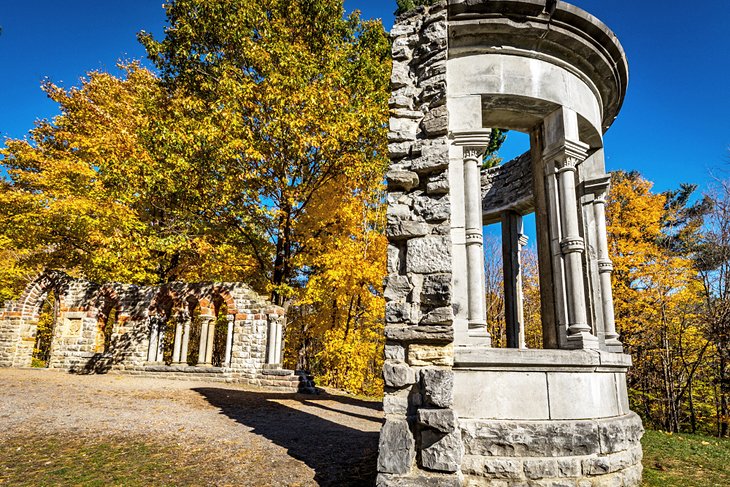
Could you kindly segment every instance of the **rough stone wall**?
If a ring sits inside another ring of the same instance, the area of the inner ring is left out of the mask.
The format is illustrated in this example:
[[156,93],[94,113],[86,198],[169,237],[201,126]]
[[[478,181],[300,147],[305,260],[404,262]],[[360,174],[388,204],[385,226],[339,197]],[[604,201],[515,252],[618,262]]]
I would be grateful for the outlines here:
[[502,213],[508,210],[516,211],[520,213],[528,212],[534,210],[533,193],[532,161],[530,153],[526,152],[520,156],[502,165],[482,170],[481,176],[482,196],[482,207],[485,220],[485,224],[499,220]]
[[469,486],[496,485],[507,487],[528,485],[598,487],[639,485],[641,478],[641,467],[642,452],[640,441],[643,431],[641,420],[634,412],[627,415],[607,419],[559,421],[505,421],[461,420],[461,429],[465,452],[461,468],[464,478],[463,485]]
[[[213,297],[218,296],[226,302],[234,330],[229,374],[241,381],[261,385],[261,372],[265,368],[268,324],[269,320],[283,320],[284,309],[273,305],[241,283],[205,283],[199,284],[173,283],[158,287],[151,286],[145,287],[115,283],[102,285],[52,272],[41,276],[29,285],[22,297],[5,305],[0,312],[0,366],[28,367],[31,363],[40,308],[48,292],[53,288],[59,300],[59,313],[54,330],[49,366],[78,372],[139,371],[145,367],[148,353],[150,328],[149,319],[163,308],[183,309],[190,301],[200,303],[202,313],[213,315]],[[103,353],[99,352],[99,327],[103,312],[110,306],[118,308],[117,320],[112,333],[110,346]]]
[[384,373],[385,386],[384,409],[386,420],[381,432],[378,485],[430,485],[434,482],[451,482],[460,462],[459,454],[460,434],[452,407],[453,365],[453,327],[449,185],[448,173],[449,155],[447,142],[448,120],[446,104],[447,17],[446,0],[429,7],[421,7],[398,18],[391,34],[393,45],[393,63],[390,131],[389,135],[391,163],[387,177],[388,191],[387,235],[389,240],[388,259],[388,275],[385,282],[386,312],[386,339]]

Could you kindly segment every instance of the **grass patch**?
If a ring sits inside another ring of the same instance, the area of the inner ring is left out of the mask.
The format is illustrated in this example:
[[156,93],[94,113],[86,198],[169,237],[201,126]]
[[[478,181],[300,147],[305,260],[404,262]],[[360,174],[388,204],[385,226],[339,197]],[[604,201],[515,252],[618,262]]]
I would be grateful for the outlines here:
[[730,440],[722,440],[708,436],[684,434],[671,434],[655,431],[646,431],[642,443],[644,451],[644,485],[648,487],[668,487],[672,486],[691,487],[725,487],[730,486]]
[[62,485],[91,487],[114,486],[129,486],[226,485],[225,480],[220,476],[226,472],[218,465],[201,462],[195,451],[175,445],[156,444],[142,439],[115,438],[45,436],[2,439],[0,445],[0,485],[17,486],[39,486]]

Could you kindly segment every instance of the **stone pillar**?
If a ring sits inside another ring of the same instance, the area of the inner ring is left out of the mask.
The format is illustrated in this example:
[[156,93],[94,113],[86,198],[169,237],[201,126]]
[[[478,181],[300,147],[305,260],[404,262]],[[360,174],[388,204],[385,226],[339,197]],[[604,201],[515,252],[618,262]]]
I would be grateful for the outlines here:
[[204,366],[212,366],[212,358],[214,346],[215,337],[216,321],[215,319],[209,319],[208,325],[206,345],[205,359]]
[[267,337],[267,364],[276,364],[276,345],[275,347],[276,339],[276,320],[269,318],[268,324]]
[[454,144],[463,148],[464,173],[464,206],[467,270],[468,311],[469,323],[468,336],[490,342],[490,337],[487,330],[485,294],[485,277],[483,247],[483,230],[481,192],[481,170],[482,158],[490,140],[491,130],[486,129],[453,133]]
[[197,366],[204,366],[206,363],[206,357],[208,336],[208,332],[210,317],[205,316],[201,316],[201,325],[200,338],[198,360]]
[[610,175],[585,182],[586,190],[594,192],[593,208],[596,233],[597,257],[600,285],[601,304],[603,313],[604,335],[605,345],[608,350],[614,352],[623,352],[623,347],[616,330],[613,301],[611,279],[613,268],[608,249],[605,208],[607,195],[610,185]]
[[175,333],[173,351],[173,355],[172,360],[173,364],[179,364],[181,361],[182,339],[183,329],[183,325],[181,321],[177,320],[175,328]]
[[191,321],[189,317],[185,321],[183,329],[183,333],[181,349],[180,356],[180,364],[187,365],[188,356],[189,352],[189,342],[191,326]]
[[231,363],[231,358],[233,338],[234,323],[232,314],[228,316],[227,327],[226,347],[225,351],[224,364],[225,367],[230,367]]
[[578,211],[578,195],[576,190],[577,168],[588,156],[588,146],[579,141],[577,113],[562,107],[545,119],[546,147],[542,158],[547,165],[555,164],[557,170],[557,191],[559,199],[560,238],[559,242],[565,270],[565,282],[567,313],[567,348],[598,348],[598,340],[591,332],[591,327],[588,322],[583,259],[585,244],[580,232],[581,228]]
[[148,320],[150,331],[150,335],[148,353],[147,362],[157,362],[157,354],[159,338],[159,323],[156,317],[149,317]]
[[275,351],[275,363],[282,364],[283,336],[283,325],[281,320],[276,320],[275,323],[276,330]]
[[508,211],[503,214],[502,223],[503,279],[504,283],[505,317],[507,336],[507,348],[525,348],[525,340],[522,279],[521,250],[527,243],[527,238],[523,233],[522,216],[513,211]]

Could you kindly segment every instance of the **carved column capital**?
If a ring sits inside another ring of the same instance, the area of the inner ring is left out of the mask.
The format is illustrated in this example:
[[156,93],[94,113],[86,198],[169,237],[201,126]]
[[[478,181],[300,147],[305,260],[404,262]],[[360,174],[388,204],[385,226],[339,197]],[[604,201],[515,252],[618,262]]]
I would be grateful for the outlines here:
[[583,185],[586,193],[591,193],[595,195],[594,203],[605,204],[610,186],[611,176],[607,174],[606,175],[590,180],[585,181]]
[[480,160],[483,156],[491,140],[491,129],[479,129],[479,130],[456,132],[451,133],[454,141],[454,145],[463,147],[465,160]]
[[552,146],[545,149],[543,153],[543,159],[549,162],[554,162],[558,168],[558,172],[569,171],[575,171],[577,165],[583,162],[588,156],[588,151],[590,147],[586,144],[578,141],[568,140],[564,140],[560,143]]

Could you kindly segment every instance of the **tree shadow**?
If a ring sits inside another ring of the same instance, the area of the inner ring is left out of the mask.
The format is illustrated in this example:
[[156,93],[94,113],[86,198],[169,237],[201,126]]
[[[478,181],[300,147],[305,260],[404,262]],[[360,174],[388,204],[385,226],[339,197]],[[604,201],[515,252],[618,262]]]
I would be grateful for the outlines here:
[[[378,437],[382,418],[378,404],[351,398],[328,395],[314,397],[295,394],[282,394],[206,387],[193,389],[228,417],[252,429],[253,433],[260,435],[285,448],[290,456],[303,462],[315,471],[314,481],[323,486],[374,486],[377,472]],[[321,404],[329,401],[333,406]]]

